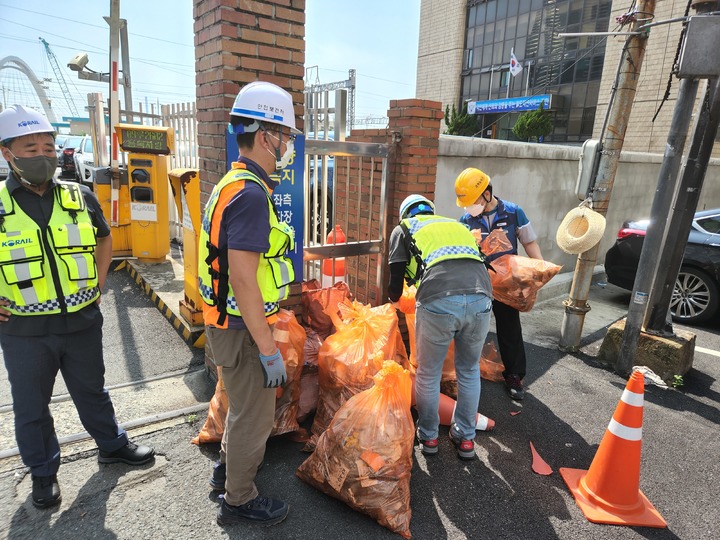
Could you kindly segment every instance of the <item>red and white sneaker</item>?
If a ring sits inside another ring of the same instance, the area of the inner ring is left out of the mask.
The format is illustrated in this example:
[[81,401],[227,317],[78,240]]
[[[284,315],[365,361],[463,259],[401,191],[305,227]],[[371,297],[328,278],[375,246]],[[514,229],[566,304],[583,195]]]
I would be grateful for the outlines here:
[[420,435],[419,428],[416,432],[416,436],[419,442],[421,452],[425,455],[437,455],[439,448],[439,443],[437,438],[431,439],[423,439]]
[[463,439],[460,436],[456,434],[456,427],[454,423],[450,427],[449,434],[451,441],[456,447],[459,458],[465,460],[473,460],[475,457],[475,444],[473,440]]

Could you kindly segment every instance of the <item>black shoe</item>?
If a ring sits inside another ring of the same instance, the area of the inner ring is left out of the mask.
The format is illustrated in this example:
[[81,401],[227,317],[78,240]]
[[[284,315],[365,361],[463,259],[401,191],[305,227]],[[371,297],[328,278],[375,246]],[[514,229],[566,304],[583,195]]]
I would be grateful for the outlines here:
[[61,494],[56,474],[51,476],[43,477],[32,476],[33,485],[32,490],[32,503],[36,508],[45,509],[60,504],[61,500]]
[[244,505],[236,506],[229,505],[223,498],[217,514],[217,523],[220,525],[228,525],[240,523],[254,523],[264,526],[270,526],[279,523],[285,519],[289,511],[289,505],[283,501],[265,497],[259,496]]
[[225,491],[226,471],[226,464],[222,462],[218,461],[214,465],[214,467],[211,478],[209,481],[209,483],[213,490],[220,491]]
[[131,465],[140,465],[153,461],[155,453],[152,448],[142,445],[139,446],[129,441],[126,445],[113,452],[99,451],[98,462],[106,464],[122,462]]
[[517,375],[504,375],[505,385],[511,398],[515,400],[522,400],[524,397],[524,391],[521,377]]

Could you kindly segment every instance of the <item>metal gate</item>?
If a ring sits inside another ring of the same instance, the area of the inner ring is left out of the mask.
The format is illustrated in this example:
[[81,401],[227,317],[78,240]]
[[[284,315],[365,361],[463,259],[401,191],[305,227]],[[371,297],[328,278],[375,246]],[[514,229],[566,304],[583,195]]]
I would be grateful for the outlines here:
[[[320,90],[305,93],[305,124],[306,128],[305,155],[305,243],[304,247],[305,279],[318,279],[321,283],[343,278],[335,273],[337,259],[344,259],[345,279],[354,295],[368,304],[374,296],[375,303],[381,303],[380,294],[383,285],[385,262],[382,255],[388,195],[388,160],[389,144],[350,142],[345,140],[347,113],[347,90]],[[328,234],[339,225],[348,240],[344,243],[334,244]],[[332,260],[324,265],[322,260]]]

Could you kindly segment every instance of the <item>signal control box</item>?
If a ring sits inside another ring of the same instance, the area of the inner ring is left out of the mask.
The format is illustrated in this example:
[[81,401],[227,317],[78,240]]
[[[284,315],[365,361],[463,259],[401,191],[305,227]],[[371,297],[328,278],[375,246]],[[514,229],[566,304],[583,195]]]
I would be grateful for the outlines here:
[[115,128],[118,138],[118,143],[124,152],[128,152],[128,175],[132,246],[132,255],[142,262],[158,263],[163,262],[170,249],[169,210],[168,156],[174,152],[174,131],[168,127],[119,124]]

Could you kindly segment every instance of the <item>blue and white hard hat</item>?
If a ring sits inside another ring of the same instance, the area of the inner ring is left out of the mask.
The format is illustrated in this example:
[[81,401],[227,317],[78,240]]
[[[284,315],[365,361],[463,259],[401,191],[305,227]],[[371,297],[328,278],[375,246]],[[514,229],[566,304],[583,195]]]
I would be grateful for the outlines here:
[[55,130],[48,120],[46,116],[37,111],[21,105],[13,105],[0,113],[0,144],[18,137],[39,133],[49,133],[55,136]]
[[[291,96],[287,91],[272,83],[264,81],[254,81],[244,86],[237,95],[230,113],[231,116],[243,117],[255,120],[251,125],[245,126],[242,132],[254,132],[259,128],[261,122],[275,124],[289,128],[291,133],[296,134],[302,133],[296,127],[293,101]],[[237,127],[231,131],[237,133]]]
[[434,214],[435,210],[434,204],[430,200],[423,196],[418,194],[411,194],[404,199],[401,204],[399,209],[400,219],[401,220],[409,218],[419,214]]

